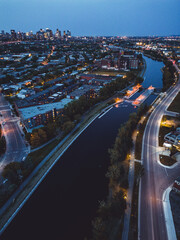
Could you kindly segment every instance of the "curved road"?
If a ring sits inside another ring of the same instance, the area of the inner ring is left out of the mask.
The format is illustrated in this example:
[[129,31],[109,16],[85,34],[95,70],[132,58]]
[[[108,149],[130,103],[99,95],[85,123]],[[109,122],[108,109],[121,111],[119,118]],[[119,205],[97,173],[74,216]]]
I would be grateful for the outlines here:
[[159,159],[158,146],[159,148],[159,139],[158,141],[159,133],[160,123],[165,111],[170,104],[178,93],[180,89],[180,79],[179,82],[172,88],[168,91],[166,96],[155,109],[150,116],[147,124],[145,130],[143,138],[142,155],[142,160],[145,172],[141,179],[140,185],[139,198],[139,224],[138,222],[139,230],[139,239],[144,240],[168,240],[168,238],[165,221],[162,198],[164,191],[169,187],[180,174],[180,163],[175,166],[177,167],[170,169],[166,168],[162,166],[158,163]]
[[0,121],[2,128],[2,134],[5,136],[6,140],[6,153],[0,159],[0,173],[5,165],[13,161],[22,161],[25,156],[29,153],[28,147],[26,147],[24,138],[22,137],[22,133],[18,124],[19,118],[15,117],[14,117],[10,114],[12,114],[11,109],[8,103],[4,98],[1,92],[0,95],[0,113],[2,116],[0,117]]

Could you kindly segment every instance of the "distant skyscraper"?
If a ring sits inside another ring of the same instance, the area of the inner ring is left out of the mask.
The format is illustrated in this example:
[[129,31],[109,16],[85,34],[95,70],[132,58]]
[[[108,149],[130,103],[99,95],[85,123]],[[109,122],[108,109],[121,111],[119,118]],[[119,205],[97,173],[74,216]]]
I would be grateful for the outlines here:
[[19,31],[17,34],[17,38],[18,40],[22,40],[23,38],[22,33]]
[[57,29],[55,35],[56,38],[60,38],[61,36],[61,31],[58,30],[60,29]]
[[43,29],[39,29],[41,30],[36,33],[36,38],[41,40],[44,39],[44,33],[45,33]]
[[51,29],[47,28],[46,27],[46,32],[45,36],[47,36],[45,38],[51,39],[49,38],[53,37],[53,33]]
[[66,31],[63,31],[63,36],[66,37]]
[[16,39],[16,34],[15,30],[11,30],[11,39],[14,40]]
[[67,36],[70,37],[71,37],[71,31],[69,30],[67,30]]

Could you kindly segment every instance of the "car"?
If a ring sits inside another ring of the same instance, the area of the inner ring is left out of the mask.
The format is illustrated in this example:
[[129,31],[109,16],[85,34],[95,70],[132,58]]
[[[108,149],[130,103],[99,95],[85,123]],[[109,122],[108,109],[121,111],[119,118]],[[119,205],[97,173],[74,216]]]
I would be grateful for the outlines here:
[[3,182],[4,185],[8,180],[9,179],[5,179]]

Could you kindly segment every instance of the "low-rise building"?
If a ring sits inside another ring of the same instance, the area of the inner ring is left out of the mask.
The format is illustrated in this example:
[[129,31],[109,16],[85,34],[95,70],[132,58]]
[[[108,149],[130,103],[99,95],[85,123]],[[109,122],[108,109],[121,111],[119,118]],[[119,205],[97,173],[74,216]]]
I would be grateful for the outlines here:
[[28,132],[31,132],[33,128],[35,128],[48,124],[48,123],[53,121],[56,117],[58,115],[62,113],[65,106],[66,105],[73,100],[65,98],[58,102],[47,104],[19,109],[19,113],[21,118],[21,121]]
[[164,140],[172,144],[179,150],[180,150],[180,132],[178,127],[176,131],[173,131],[169,133],[164,136]]
[[94,78],[90,80],[89,79],[88,84],[90,84],[98,86],[104,86],[108,84],[110,82],[107,80]]
[[86,96],[88,98],[95,98],[100,89],[100,87],[96,86],[88,85],[84,85],[74,91],[67,95],[67,98],[74,99],[78,99],[82,96]]
[[39,92],[25,99],[20,101],[16,101],[15,104],[15,105],[17,112],[19,108],[30,107],[30,106],[44,104],[49,103],[49,101],[48,97],[57,92],[62,90],[63,88],[63,84],[57,84],[45,90]]

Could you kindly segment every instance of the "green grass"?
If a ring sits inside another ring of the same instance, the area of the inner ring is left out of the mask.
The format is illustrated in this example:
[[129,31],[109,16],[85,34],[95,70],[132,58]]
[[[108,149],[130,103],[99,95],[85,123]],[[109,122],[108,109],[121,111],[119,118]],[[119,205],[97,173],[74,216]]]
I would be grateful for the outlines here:
[[61,141],[56,139],[54,141],[42,148],[36,151],[29,154],[28,157],[32,159],[36,162],[36,164],[40,163],[57,145],[57,144]]
[[178,94],[174,100],[171,104],[168,109],[168,111],[171,111],[180,113],[180,93],[178,93]]
[[133,189],[132,202],[131,210],[130,223],[129,237],[128,239],[134,240],[138,239],[138,210],[139,192],[139,178],[141,174],[142,170],[142,165],[139,163],[135,162],[135,176]]
[[167,166],[171,166],[177,162],[176,160],[169,156],[161,155],[160,156],[160,161],[163,165]]
[[140,160],[141,160],[141,159],[142,143],[144,131],[148,120],[148,118],[147,116],[143,123],[144,124],[140,125],[139,130],[139,134],[137,136],[135,144],[135,159]]
[[99,70],[91,72],[91,74],[104,75],[105,74],[111,76],[121,75],[125,75],[126,73],[127,72],[113,71],[108,71],[110,70],[106,71],[100,70],[98,71]]

